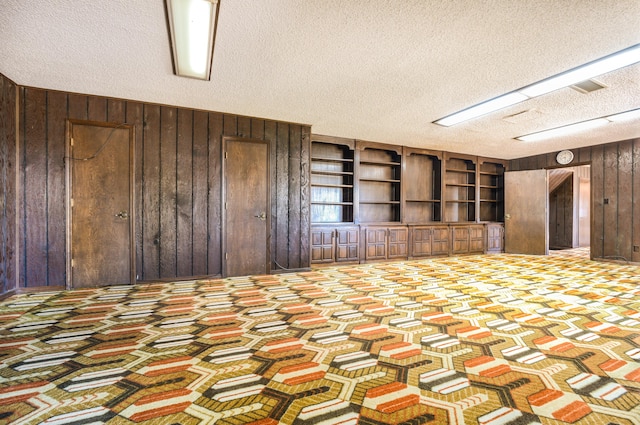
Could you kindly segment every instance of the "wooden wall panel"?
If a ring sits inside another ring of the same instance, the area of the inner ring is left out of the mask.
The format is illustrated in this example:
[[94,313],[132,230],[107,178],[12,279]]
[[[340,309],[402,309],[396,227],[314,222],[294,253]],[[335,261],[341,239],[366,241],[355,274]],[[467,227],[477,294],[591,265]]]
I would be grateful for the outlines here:
[[193,111],[185,109],[178,109],[176,161],[176,276],[189,276],[194,275],[193,270],[193,171]]
[[640,262],[640,139],[635,139],[633,142],[633,150],[632,155],[633,159],[632,164],[632,174],[633,190],[631,199],[633,204],[632,211],[632,261],[636,262]]
[[134,190],[135,226],[136,272],[137,278],[141,278],[144,269],[143,264],[143,229],[143,199],[142,195],[143,185],[143,168],[142,163],[144,145],[143,141],[144,133],[144,109],[143,104],[136,102],[126,102],[124,107],[125,111],[125,122],[134,126],[135,147],[134,152],[136,160],[134,176]]
[[310,243],[306,242],[310,240],[311,213],[310,210],[311,192],[310,179],[310,153],[311,129],[307,126],[301,126],[300,166],[300,234],[298,242],[300,245],[300,254],[298,260],[298,267],[300,268],[309,266],[305,261],[309,261],[310,257]]
[[288,229],[288,223],[280,219],[288,215],[289,207],[288,179],[289,171],[289,145],[289,125],[282,123],[278,123],[276,130],[276,165],[275,169],[276,179],[276,186],[271,188],[276,191],[276,213],[271,218],[275,223],[275,232],[272,234],[275,239],[275,259],[277,267],[290,268],[288,252],[289,248]]
[[89,120],[94,121],[107,122],[107,99],[102,97],[88,96],[87,101],[87,115]]
[[142,278],[146,280],[160,278],[160,166],[160,123],[160,106],[154,105],[144,105],[144,119],[142,163],[142,206],[138,214],[142,216]]
[[632,257],[633,225],[632,221],[633,205],[632,197],[628,195],[633,194],[633,140],[618,143],[617,162],[617,169],[618,171],[616,193],[616,210],[617,232],[615,256],[630,260]]
[[604,146],[596,146],[591,149],[591,179],[592,195],[591,206],[592,204],[591,217],[592,226],[591,231],[591,256],[594,258],[602,258],[603,255],[604,229]]
[[[300,174],[300,157],[301,133],[300,126],[291,125],[289,128],[289,162],[288,167],[289,171],[288,198],[289,196],[288,208],[289,212],[288,247],[288,256],[287,263],[289,268],[298,268],[298,259],[300,255],[300,228],[299,224],[300,220],[301,195]],[[298,224],[291,227],[291,223]]]
[[[591,164],[592,205],[591,212],[592,229],[591,234],[591,254],[592,258],[626,260],[640,263],[640,139],[635,139],[581,148],[573,151],[575,158],[573,164]],[[555,153],[546,154],[510,160],[509,170],[522,170],[555,167]]]
[[604,209],[603,220],[603,248],[604,256],[617,256],[618,248],[618,239],[616,236],[618,232],[618,217],[617,213],[618,199],[617,193],[618,181],[618,144],[610,144],[604,146],[603,171],[603,199]]
[[222,273],[222,266],[221,247],[222,239],[221,235],[222,229],[222,189],[221,178],[222,138],[224,123],[224,118],[222,114],[218,113],[209,113],[209,120],[209,205],[209,235],[208,256],[209,274],[217,275]]
[[7,218],[6,214],[7,204],[7,175],[8,153],[7,146],[10,142],[7,132],[7,122],[9,118],[8,108],[11,108],[8,102],[7,93],[10,82],[0,74],[0,233],[0,295],[5,293],[9,290],[6,275],[7,265],[8,261],[7,256],[7,250],[8,242],[6,237],[7,225]]
[[176,229],[176,202],[177,198],[176,183],[176,142],[177,108],[161,107],[160,154],[160,246],[160,276],[176,276],[176,244],[177,240]]
[[208,138],[209,118],[208,112],[194,111],[193,120],[193,130],[192,185],[192,272],[194,276],[206,275],[208,271],[208,244],[210,228],[209,229],[208,210],[209,164],[209,142]]
[[24,215],[24,236],[25,240],[22,261],[25,281],[31,282],[36,286],[49,286],[48,282],[47,209],[47,185],[48,179],[47,170],[46,105],[46,92],[41,90],[25,89],[22,97],[24,124],[21,147],[22,158],[24,173],[23,177]]
[[16,152],[16,138],[17,134],[16,121],[16,113],[17,99],[16,94],[17,86],[11,81],[0,74],[0,203],[0,295],[13,290],[17,287],[15,264],[16,246],[16,228],[15,224],[16,214],[16,170],[15,166]]
[[277,186],[277,142],[277,123],[273,121],[266,121],[264,127],[264,134],[265,140],[270,140],[270,182],[271,200],[272,198],[270,215],[271,219],[271,254],[274,262],[272,265],[272,270],[276,270],[280,268],[276,263],[282,264],[278,261],[277,248],[277,208],[278,204],[277,200],[278,195]]
[[56,141],[66,139],[67,96],[60,92],[48,92],[47,97],[47,175],[47,238],[48,280],[52,285],[56,282],[66,282],[66,230],[65,221],[59,218],[65,216],[66,195],[65,152],[65,144]]
[[[221,274],[221,207],[221,149],[223,136],[238,136],[268,141],[271,149],[272,259],[287,268],[305,268],[309,266],[309,167],[310,127],[247,117],[138,102],[29,88],[20,88],[20,129],[13,132],[13,143],[6,144],[0,155],[0,170],[8,169],[6,158],[20,149],[20,169],[13,174],[21,179],[18,183],[7,180],[5,192],[18,200],[19,228],[12,224],[11,217],[2,220],[7,226],[6,235],[20,235],[17,239],[21,248],[19,274],[14,274],[18,287],[63,286],[66,280],[65,154],[67,119],[114,122],[131,124],[134,128],[136,162],[135,167],[136,272],[138,280],[147,280]],[[0,274],[8,277],[9,256],[6,242],[1,251],[3,262]],[[16,132],[19,133],[20,146],[15,145]],[[12,119],[2,111],[2,120]],[[4,81],[0,79],[4,103]],[[9,100],[15,107],[17,99]]]

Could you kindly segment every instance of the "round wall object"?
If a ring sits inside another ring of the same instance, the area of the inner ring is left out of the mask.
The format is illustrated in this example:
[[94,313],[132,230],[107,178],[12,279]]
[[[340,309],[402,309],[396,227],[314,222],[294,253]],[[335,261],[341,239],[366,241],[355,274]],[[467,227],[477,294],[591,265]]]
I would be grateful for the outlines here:
[[574,156],[573,152],[569,150],[563,150],[558,153],[556,157],[556,160],[559,164],[564,165],[569,164],[573,160]]

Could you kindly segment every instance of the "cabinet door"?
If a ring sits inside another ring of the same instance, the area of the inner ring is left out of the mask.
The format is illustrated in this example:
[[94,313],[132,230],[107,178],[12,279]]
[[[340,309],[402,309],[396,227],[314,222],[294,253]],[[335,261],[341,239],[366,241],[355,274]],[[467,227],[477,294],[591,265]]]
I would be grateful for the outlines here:
[[438,226],[432,228],[432,255],[448,255],[450,247],[450,231],[449,227],[445,226]]
[[484,225],[470,225],[469,228],[469,252],[484,252],[485,248],[484,239]]
[[382,260],[387,258],[386,246],[387,246],[386,240],[387,232],[387,228],[365,228],[365,260]]
[[328,263],[334,261],[333,236],[333,229],[329,228],[312,228],[311,233],[311,263]]
[[487,252],[502,252],[504,248],[504,238],[503,240],[504,232],[504,226],[501,224],[487,224]]
[[392,228],[388,229],[389,233],[388,242],[388,251],[387,258],[406,258],[408,254],[408,229],[405,227],[399,227],[397,228]]
[[411,231],[412,242],[411,247],[411,257],[423,257],[432,255],[432,234],[433,230],[431,228],[423,227],[414,227]]
[[336,262],[347,261],[359,261],[359,232],[357,227],[355,228],[336,229]]
[[470,248],[469,243],[469,226],[455,226],[451,228],[452,230],[452,240],[453,238],[452,252],[453,254],[468,253]]

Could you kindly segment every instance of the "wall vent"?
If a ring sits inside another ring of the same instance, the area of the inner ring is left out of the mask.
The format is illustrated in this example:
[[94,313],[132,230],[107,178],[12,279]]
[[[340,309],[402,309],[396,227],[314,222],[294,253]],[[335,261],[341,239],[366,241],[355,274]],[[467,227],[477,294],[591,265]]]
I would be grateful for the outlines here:
[[591,79],[576,84],[569,87],[575,90],[585,94],[605,88],[606,86],[595,80]]

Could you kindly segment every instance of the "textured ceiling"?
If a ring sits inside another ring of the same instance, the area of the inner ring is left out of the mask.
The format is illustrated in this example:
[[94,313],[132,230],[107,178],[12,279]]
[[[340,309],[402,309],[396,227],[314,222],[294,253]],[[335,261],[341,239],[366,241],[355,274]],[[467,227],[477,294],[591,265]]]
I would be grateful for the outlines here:
[[[588,133],[546,142],[527,143],[512,139],[528,133],[640,107],[640,64],[596,78],[608,88],[587,94],[566,88],[447,129],[431,122],[459,110],[625,48],[640,43],[640,0],[222,0],[211,81],[200,81],[173,76],[163,0],[119,0],[97,1],[61,0],[1,0],[0,13],[0,72],[21,85],[108,96],[310,124],[314,133],[511,159],[539,153],[640,137],[640,120],[609,125]],[[531,112],[508,119],[503,118],[525,111]]]

